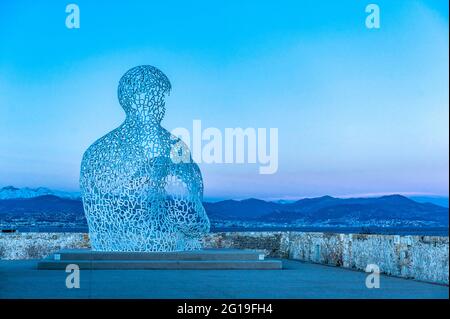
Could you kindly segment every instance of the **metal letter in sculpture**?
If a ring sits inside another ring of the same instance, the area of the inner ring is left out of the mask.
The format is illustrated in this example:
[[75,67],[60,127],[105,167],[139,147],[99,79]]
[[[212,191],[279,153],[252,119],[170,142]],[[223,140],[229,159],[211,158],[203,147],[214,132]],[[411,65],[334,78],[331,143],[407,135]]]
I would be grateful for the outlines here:
[[209,231],[210,223],[202,204],[203,190],[202,176],[198,166],[192,159],[188,148],[181,140],[171,134],[160,125],[165,111],[165,95],[170,92],[171,85],[167,77],[157,68],[145,65],[132,68],[120,79],[118,90],[118,99],[126,114],[126,119],[120,126],[99,139],[87,149],[82,159],[80,178],[81,193],[85,212],[88,223],[92,249],[100,251],[170,251],[193,250],[201,248],[200,238]]

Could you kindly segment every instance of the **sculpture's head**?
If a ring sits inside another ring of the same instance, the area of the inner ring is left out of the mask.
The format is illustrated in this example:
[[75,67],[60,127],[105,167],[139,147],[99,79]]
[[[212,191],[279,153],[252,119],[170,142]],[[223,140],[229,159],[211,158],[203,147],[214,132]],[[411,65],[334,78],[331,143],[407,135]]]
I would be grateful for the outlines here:
[[165,110],[165,95],[169,93],[171,88],[170,82],[164,73],[157,68],[149,65],[141,65],[133,68],[127,71],[122,77],[119,82],[118,91],[118,98],[121,105],[124,109],[127,115],[137,115],[149,120],[160,122],[164,116]]

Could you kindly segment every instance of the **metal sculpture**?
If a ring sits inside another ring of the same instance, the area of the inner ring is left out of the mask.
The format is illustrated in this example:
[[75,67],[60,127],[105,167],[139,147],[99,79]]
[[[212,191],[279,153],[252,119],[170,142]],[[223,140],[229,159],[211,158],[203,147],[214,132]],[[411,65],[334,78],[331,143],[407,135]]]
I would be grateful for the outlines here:
[[102,137],[89,147],[84,154],[81,165],[80,182],[82,199],[88,224],[92,249],[100,251],[174,251],[199,249],[201,236],[209,231],[209,220],[202,205],[203,185],[201,173],[197,164],[193,161],[188,148],[180,139],[172,135],[160,125],[165,112],[165,97],[170,91],[171,85],[167,77],[158,69],[152,66],[145,65],[135,67],[126,72],[120,80],[118,88],[118,99],[126,114],[126,118],[122,125]]

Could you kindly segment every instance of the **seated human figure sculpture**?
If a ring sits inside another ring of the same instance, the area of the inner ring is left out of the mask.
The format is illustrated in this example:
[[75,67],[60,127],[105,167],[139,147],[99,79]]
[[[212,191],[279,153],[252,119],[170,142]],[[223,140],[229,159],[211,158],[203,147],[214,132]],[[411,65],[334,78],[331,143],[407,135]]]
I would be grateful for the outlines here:
[[126,119],[120,126],[99,139],[88,148],[83,157],[81,165],[80,182],[83,204],[88,224],[92,249],[99,251],[172,251],[201,249],[200,238],[209,231],[210,223],[202,204],[203,188],[202,176],[198,166],[191,158],[189,150],[183,142],[163,128],[161,124],[165,111],[165,97],[170,91],[171,85],[167,77],[158,69],[152,66],[145,65],[135,67],[126,72],[120,80],[118,88],[118,99],[126,114]]

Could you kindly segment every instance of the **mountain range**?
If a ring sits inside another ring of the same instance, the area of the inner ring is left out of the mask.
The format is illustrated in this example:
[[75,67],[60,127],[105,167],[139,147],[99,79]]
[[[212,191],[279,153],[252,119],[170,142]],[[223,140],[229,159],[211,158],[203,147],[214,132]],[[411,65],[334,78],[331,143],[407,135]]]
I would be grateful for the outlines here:
[[80,194],[77,192],[68,192],[53,190],[44,187],[32,188],[25,187],[23,188],[17,188],[13,186],[7,186],[0,189],[0,199],[17,199],[32,198],[47,195],[52,195],[57,196],[61,198],[78,199],[80,198]]
[[294,221],[302,221],[308,224],[321,222],[370,221],[379,222],[392,220],[415,221],[429,222],[448,226],[448,208],[443,207],[429,203],[419,203],[400,195],[389,195],[375,198],[355,198],[343,199],[327,196],[304,199],[290,203],[282,203],[268,202],[256,199],[250,199],[239,201],[230,200],[214,203],[205,203],[204,206],[210,217],[223,219],[254,220],[288,223]]
[[[205,210],[212,221],[231,221],[299,225],[336,225],[353,226],[357,225],[386,226],[429,226],[448,227],[448,208],[429,203],[420,203],[400,195],[389,195],[375,198],[352,198],[344,199],[327,196],[303,199],[292,202],[274,202],[257,199],[233,200],[226,200],[212,203],[208,201],[204,203]],[[49,190],[44,188],[32,189],[19,189],[10,187],[0,188],[0,221],[4,224],[19,219],[23,220],[28,218],[38,221],[43,219],[47,221],[84,221],[84,214],[81,199],[76,194]],[[11,194],[11,198],[7,198],[7,194]]]

